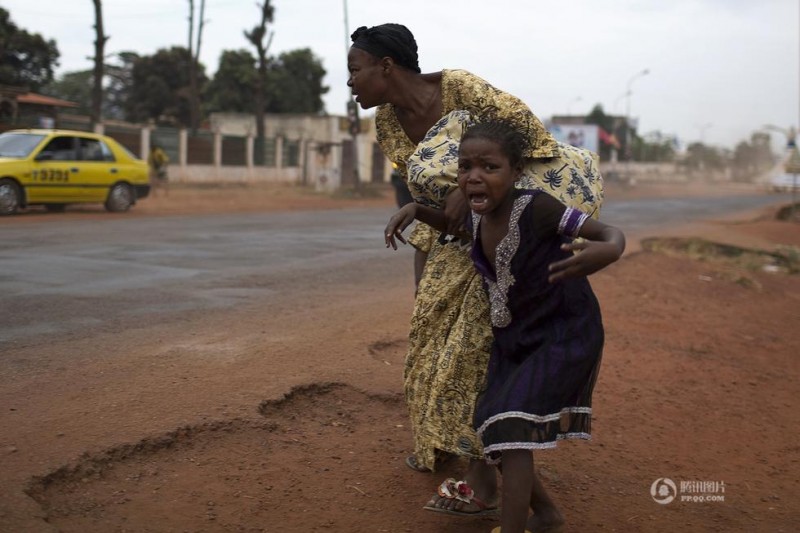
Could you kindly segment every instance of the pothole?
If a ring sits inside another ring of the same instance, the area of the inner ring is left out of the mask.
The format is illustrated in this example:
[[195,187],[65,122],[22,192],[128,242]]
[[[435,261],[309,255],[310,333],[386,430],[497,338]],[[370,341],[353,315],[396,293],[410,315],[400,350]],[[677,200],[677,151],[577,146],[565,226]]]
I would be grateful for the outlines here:
[[374,360],[380,361],[388,365],[404,365],[408,346],[407,338],[401,339],[383,340],[372,343],[368,348],[369,353]]
[[398,490],[387,480],[386,469],[400,468],[410,442],[406,411],[400,395],[370,395],[343,384],[316,384],[294,389],[281,400],[263,402],[258,409],[263,418],[239,419],[183,427],[169,433],[82,457],[74,464],[68,465],[30,481],[27,493],[41,505],[48,522],[62,532],[109,531],[310,531],[318,528],[343,530],[359,523],[352,518],[393,504]]

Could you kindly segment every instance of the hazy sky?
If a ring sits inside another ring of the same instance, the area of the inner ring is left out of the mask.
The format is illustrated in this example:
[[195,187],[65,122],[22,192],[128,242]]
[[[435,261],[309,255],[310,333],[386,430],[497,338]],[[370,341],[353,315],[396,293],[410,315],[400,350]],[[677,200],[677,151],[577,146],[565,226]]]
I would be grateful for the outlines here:
[[[600,102],[608,113],[624,114],[629,83],[631,116],[639,118],[641,133],[659,130],[688,142],[699,140],[731,148],[767,123],[787,128],[798,124],[800,113],[800,0],[481,0],[347,0],[349,30],[389,22],[404,23],[415,33],[423,71],[463,67],[523,99],[542,120],[556,114],[583,114]],[[323,62],[330,91],[325,98],[327,112],[342,115],[349,93],[346,84],[345,0],[272,0],[276,10],[271,55],[308,46]],[[188,43],[188,0],[103,0],[108,53],[129,50],[148,55],[161,48]],[[61,56],[58,73],[92,68],[94,7],[90,0],[0,0],[18,26],[56,40]],[[256,0],[207,0],[201,60],[212,77],[222,49],[250,48],[242,33],[259,22]],[[637,77],[646,68],[650,74]]]

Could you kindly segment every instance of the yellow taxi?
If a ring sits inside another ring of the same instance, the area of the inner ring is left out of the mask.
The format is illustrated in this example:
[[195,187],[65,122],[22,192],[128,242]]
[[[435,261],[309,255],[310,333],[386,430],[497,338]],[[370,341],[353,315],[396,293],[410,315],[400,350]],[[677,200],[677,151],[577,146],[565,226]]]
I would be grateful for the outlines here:
[[87,132],[64,130],[26,129],[8,131],[0,135],[0,215],[14,214],[18,209],[33,205],[44,205],[49,211],[62,211],[68,203],[103,203],[109,212],[125,212],[139,199],[146,197],[150,190],[148,165],[110,137]]

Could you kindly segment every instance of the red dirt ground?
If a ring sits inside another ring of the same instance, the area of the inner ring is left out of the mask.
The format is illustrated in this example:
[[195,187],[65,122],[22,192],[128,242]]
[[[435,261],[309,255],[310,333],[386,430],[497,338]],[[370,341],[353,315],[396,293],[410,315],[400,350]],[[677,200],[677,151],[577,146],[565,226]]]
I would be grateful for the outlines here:
[[[432,514],[421,509],[438,483],[462,468],[457,462],[434,474],[416,474],[402,463],[411,446],[402,394],[402,365],[412,300],[409,280],[386,280],[378,287],[339,287],[321,288],[310,309],[283,302],[268,315],[247,310],[147,332],[115,335],[116,357],[106,357],[97,346],[112,346],[109,338],[73,339],[38,357],[36,369],[19,362],[34,355],[24,346],[12,346],[3,356],[16,365],[0,374],[0,531],[32,531],[257,531],[488,532],[497,522]],[[772,209],[719,221],[630,236],[627,256],[591,279],[604,311],[607,343],[594,401],[593,441],[564,444],[536,455],[539,472],[566,516],[568,532],[607,531],[796,531],[800,522],[800,447],[798,443],[800,376],[800,275],[750,269],[735,260],[643,251],[636,240],[653,235],[694,236],[771,251],[780,246],[800,247],[800,224],[775,220]],[[332,198],[291,188],[207,188],[175,187],[168,194],[141,201],[130,216],[240,210],[343,208],[359,205],[392,205],[388,190],[374,199]],[[682,481],[724,482],[724,501],[655,503],[650,490],[658,478]],[[679,188],[641,186],[634,190],[608,189],[608,198],[676,193],[711,194],[711,189],[699,186]],[[65,218],[93,216],[88,208],[60,215]],[[67,353],[73,363],[67,367],[61,358]]]

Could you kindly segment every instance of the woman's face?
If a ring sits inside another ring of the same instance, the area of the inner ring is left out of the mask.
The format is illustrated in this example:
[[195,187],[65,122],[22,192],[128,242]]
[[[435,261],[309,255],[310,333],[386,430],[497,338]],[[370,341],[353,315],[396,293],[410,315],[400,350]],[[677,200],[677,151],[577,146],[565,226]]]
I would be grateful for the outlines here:
[[347,83],[362,109],[368,109],[386,103],[383,95],[386,85],[384,70],[379,59],[375,56],[361,49],[351,47],[348,56],[348,67],[349,77]]
[[519,178],[521,169],[512,167],[508,157],[497,142],[479,137],[473,137],[461,143],[459,150],[458,182],[467,199],[469,207],[476,213],[484,215],[490,213],[510,200],[515,181]]

